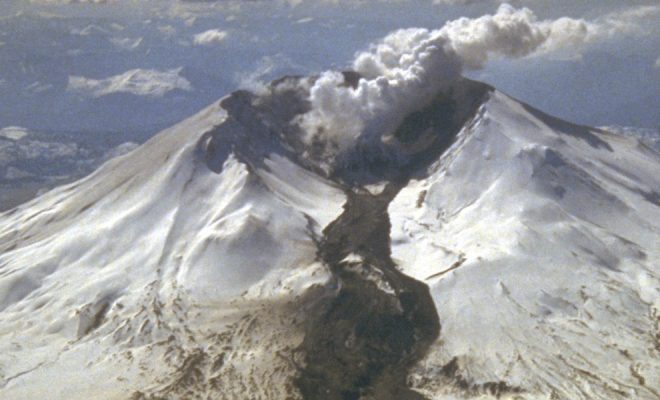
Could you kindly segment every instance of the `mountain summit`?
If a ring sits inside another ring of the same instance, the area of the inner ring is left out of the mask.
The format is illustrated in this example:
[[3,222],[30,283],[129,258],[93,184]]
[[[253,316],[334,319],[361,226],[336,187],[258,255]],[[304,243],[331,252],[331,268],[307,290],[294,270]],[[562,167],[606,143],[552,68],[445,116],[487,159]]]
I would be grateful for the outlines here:
[[[130,153],[107,162],[93,174],[0,215],[0,397],[11,399],[380,399],[512,398],[529,399],[654,399],[660,395],[660,304],[658,266],[660,262],[660,155],[635,139],[555,119],[482,83],[461,79],[445,83],[400,117],[371,117],[349,141],[336,135],[354,128],[355,114],[345,124],[323,125],[312,97],[319,77],[286,77],[255,93],[239,91],[156,136]],[[346,72],[332,78],[339,87],[356,88],[362,81],[360,73]],[[316,97],[326,107],[332,98]]]

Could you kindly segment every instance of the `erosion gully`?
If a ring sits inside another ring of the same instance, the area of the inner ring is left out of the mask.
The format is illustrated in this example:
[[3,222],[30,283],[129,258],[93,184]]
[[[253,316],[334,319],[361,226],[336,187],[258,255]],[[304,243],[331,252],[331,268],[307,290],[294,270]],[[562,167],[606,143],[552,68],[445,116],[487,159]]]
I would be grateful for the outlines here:
[[[415,154],[403,168],[386,160],[370,159],[374,154],[368,153],[354,159],[361,161],[367,159],[367,165],[348,165],[346,172],[365,170],[389,184],[378,195],[365,190],[361,184],[345,184],[347,200],[342,214],[324,230],[318,242],[318,256],[330,269],[337,288],[331,295],[321,300],[310,313],[303,342],[298,350],[305,357],[294,383],[305,400],[423,400],[424,396],[408,387],[407,381],[411,367],[422,358],[440,334],[440,322],[428,286],[401,273],[391,258],[389,204],[414,175],[436,161],[453,142],[458,132],[472,120],[493,87],[465,79],[436,96],[425,108],[407,116],[394,134],[397,140]],[[345,183],[351,180],[339,179]]]
[[390,241],[390,222],[387,210],[388,205],[403,185],[391,182],[378,196],[367,192],[347,191],[348,200],[340,217],[327,227],[319,244],[319,257],[328,265],[338,284],[335,296],[320,304],[308,326],[305,338],[300,350],[305,354],[305,362],[295,382],[304,399],[350,400],[355,399],[405,400],[425,398],[407,387],[407,380],[409,368],[424,355],[431,344],[440,334],[440,325],[438,316],[427,286],[399,272],[391,258]]

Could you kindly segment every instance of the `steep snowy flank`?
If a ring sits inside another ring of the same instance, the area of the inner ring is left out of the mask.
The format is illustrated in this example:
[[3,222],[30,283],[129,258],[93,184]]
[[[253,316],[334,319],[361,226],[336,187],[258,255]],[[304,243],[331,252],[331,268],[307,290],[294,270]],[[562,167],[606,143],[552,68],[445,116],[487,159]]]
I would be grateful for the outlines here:
[[443,328],[439,339],[413,373],[415,387],[433,399],[464,395],[470,397],[482,393],[519,395],[523,398],[561,398],[580,399],[657,398],[660,394],[659,338],[660,282],[657,269],[660,264],[660,155],[634,139],[559,121],[495,91],[472,122],[462,129],[452,147],[403,189],[388,207],[392,224],[392,257],[404,273],[429,284]]
[[[267,129],[259,130],[257,120],[247,130],[240,103],[229,114],[219,104],[162,133],[128,155],[110,161],[88,178],[55,190],[0,217],[0,372],[0,397],[16,399],[51,398],[125,398],[152,395],[191,397],[193,392],[222,391],[228,395],[283,398],[294,371],[291,361],[278,355],[278,350],[296,345],[301,339],[296,324],[298,299],[310,286],[327,281],[329,275],[316,260],[315,239],[323,228],[340,214],[345,195],[328,181],[297,166],[275,148],[267,147]],[[260,385],[249,382],[259,378]]]

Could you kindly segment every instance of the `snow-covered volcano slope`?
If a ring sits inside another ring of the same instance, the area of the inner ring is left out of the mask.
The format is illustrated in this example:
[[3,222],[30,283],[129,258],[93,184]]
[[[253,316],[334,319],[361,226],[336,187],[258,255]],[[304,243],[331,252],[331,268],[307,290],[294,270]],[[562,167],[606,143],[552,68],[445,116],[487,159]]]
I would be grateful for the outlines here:
[[405,273],[429,284],[442,326],[440,338],[413,374],[417,386],[432,398],[446,398],[444,394],[489,392],[545,398],[596,399],[635,398],[657,399],[660,394],[660,155],[634,139],[570,124],[550,117],[495,91],[473,119],[459,134],[451,147],[418,178],[412,180],[389,205],[393,258]]
[[[141,392],[190,398],[194,386],[198,392],[216,390],[237,398],[284,398],[289,390],[278,376],[294,375],[290,363],[277,352],[296,343],[297,296],[304,294],[308,286],[328,280],[328,274],[316,260],[315,236],[340,214],[345,195],[332,183],[295,165],[268,141],[269,130],[254,119],[239,93],[162,133],[132,153],[108,163],[86,179],[51,192],[0,216],[0,397],[10,399],[103,399],[139,397]],[[198,382],[208,371],[215,379]]]
[[[632,139],[573,125],[549,117],[482,84],[459,80],[423,109],[410,114],[386,141],[360,143],[330,167],[317,143],[307,142],[294,121],[309,110],[306,79],[283,79],[258,96],[240,91],[157,136],[130,154],[108,163],[86,179],[55,190],[0,217],[0,398],[105,399],[193,398],[252,399],[318,398],[321,386],[329,399],[404,399],[420,397],[387,382],[405,382],[428,399],[487,397],[594,399],[658,397],[660,214],[660,155]],[[439,322],[429,315],[421,282],[428,284]],[[345,74],[346,85],[357,77]]]

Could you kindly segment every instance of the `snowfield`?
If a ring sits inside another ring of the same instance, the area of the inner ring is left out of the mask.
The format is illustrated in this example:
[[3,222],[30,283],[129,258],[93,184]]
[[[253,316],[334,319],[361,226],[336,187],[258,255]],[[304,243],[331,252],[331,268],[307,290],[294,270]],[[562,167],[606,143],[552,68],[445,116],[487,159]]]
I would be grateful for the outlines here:
[[469,383],[499,382],[537,394],[539,398],[569,398],[573,399],[656,398],[660,384],[660,365],[658,361],[658,337],[660,241],[660,155],[631,138],[571,125],[544,115],[498,92],[481,108],[479,116],[459,134],[455,143],[429,170],[427,178],[412,181],[390,204],[393,257],[405,273],[430,285],[442,325],[441,338],[413,375],[429,398],[440,398],[456,390],[444,379],[430,380],[454,359],[461,377]]
[[[0,390],[6,398],[128,398],[142,388],[170,390],[160,382],[167,374],[182,374],[180,365],[206,351],[220,358],[231,338],[218,338],[220,349],[213,349],[207,337],[225,332],[236,332],[235,326],[250,326],[240,339],[251,342],[253,333],[259,342],[232,353],[234,376],[274,367],[287,361],[278,359],[272,350],[297,338],[286,338],[273,344],[263,338],[277,334],[276,311],[316,282],[324,282],[329,276],[316,261],[313,236],[340,213],[344,195],[330,183],[280,157],[264,158],[264,168],[256,171],[232,154],[226,155],[218,172],[209,169],[208,148],[214,137],[239,128],[223,125],[227,114],[217,105],[159,135],[129,155],[112,160],[86,179],[57,189],[2,216],[0,224],[0,310],[3,322],[0,328]],[[267,305],[263,331],[257,335],[249,315],[260,310]],[[274,381],[274,388],[255,388],[255,394],[285,391],[283,382]],[[229,383],[221,382],[224,388],[235,386],[238,394],[247,381],[228,378]],[[296,314],[287,310],[286,318]]]
[[[348,209],[359,218],[374,210],[360,210],[360,195],[378,204],[392,194],[379,223],[390,223],[391,259],[398,271],[428,285],[441,328],[439,334],[403,377],[411,388],[429,399],[472,398],[571,399],[654,399],[660,395],[660,284],[658,273],[660,262],[660,154],[634,139],[557,120],[497,91],[489,91],[439,157],[399,172],[406,180],[358,179],[352,170],[350,182],[327,172],[299,149],[305,142],[291,140],[290,114],[301,113],[287,91],[281,98],[251,97],[240,91],[158,135],[129,154],[108,161],[93,174],[0,215],[0,397],[9,399],[300,398],[300,371],[307,371],[301,344],[314,328],[331,335],[335,325],[310,327],[319,305],[337,298],[353,274],[364,273],[365,286],[406,309],[395,275],[369,259],[375,250],[362,247],[328,266],[328,228]],[[404,146],[392,139],[389,145],[413,159],[442,133],[429,130]],[[390,398],[364,386],[360,390],[364,398]],[[348,347],[359,340],[352,336],[338,339]],[[346,264],[345,276],[334,276]]]

